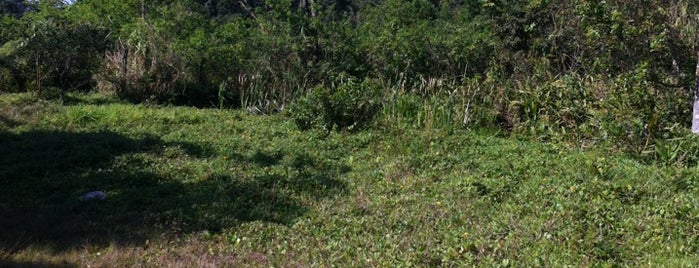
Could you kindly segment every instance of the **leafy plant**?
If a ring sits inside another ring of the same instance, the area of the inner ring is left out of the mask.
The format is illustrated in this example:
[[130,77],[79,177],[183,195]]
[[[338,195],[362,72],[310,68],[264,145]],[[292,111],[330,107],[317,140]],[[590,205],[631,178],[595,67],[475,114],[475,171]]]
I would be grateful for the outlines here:
[[306,96],[297,101],[292,105],[290,113],[297,125],[302,129],[308,129],[314,126],[321,127],[327,131],[334,130],[342,130],[355,131],[370,125],[382,106],[382,91],[378,86],[370,81],[357,82],[352,78],[341,80],[337,86],[331,89],[321,86],[315,88]]

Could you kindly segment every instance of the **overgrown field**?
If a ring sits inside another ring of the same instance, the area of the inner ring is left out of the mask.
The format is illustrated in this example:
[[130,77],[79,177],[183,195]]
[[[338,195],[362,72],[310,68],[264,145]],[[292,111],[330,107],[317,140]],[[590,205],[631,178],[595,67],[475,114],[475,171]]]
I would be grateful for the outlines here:
[[[381,121],[371,129],[352,133],[299,130],[293,121],[281,115],[252,116],[242,111],[128,104],[98,95],[70,95],[66,102],[38,101],[26,94],[0,94],[0,266],[97,267],[154,266],[178,267],[273,266],[361,266],[477,266],[556,267],[567,266],[645,266],[696,267],[699,263],[699,173],[696,167],[650,164],[601,148],[582,151],[561,143],[544,143],[486,132],[416,128]],[[101,201],[78,201],[82,193],[104,191],[108,197]]]

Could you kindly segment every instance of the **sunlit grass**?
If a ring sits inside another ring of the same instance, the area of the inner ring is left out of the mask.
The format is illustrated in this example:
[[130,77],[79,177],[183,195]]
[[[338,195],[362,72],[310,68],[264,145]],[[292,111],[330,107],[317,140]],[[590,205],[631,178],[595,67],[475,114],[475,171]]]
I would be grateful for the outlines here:
[[[696,168],[656,167],[604,150],[573,151],[563,144],[547,144],[454,129],[448,131],[382,124],[374,129],[353,133],[300,132],[291,120],[277,115],[252,116],[240,111],[126,104],[96,95],[75,95],[72,103],[38,102],[27,95],[4,95],[0,97],[0,184],[0,265],[157,266],[521,266],[696,266],[699,234],[699,177]],[[80,202],[77,197],[90,190],[106,191],[107,199],[101,202]]]

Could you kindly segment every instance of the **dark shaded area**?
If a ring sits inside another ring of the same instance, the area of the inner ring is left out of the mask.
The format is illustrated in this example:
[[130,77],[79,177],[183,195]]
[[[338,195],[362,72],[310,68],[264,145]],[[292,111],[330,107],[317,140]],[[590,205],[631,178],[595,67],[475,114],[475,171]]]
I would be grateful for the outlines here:
[[12,16],[18,18],[22,16],[23,14],[29,10],[29,7],[27,7],[25,1],[19,0],[3,0],[1,1],[0,2],[0,15],[7,15]]
[[271,153],[265,153],[259,150],[252,156],[252,160],[257,164],[264,167],[276,165],[282,160],[283,156],[283,154],[279,151]]
[[[289,224],[307,211],[298,197],[323,198],[342,193],[346,186],[336,178],[350,169],[346,166],[324,162],[307,155],[285,157],[281,151],[270,154],[259,151],[250,157],[234,152],[232,162],[245,167],[286,165],[283,169],[291,172],[280,174],[259,172],[249,176],[215,172],[207,178],[198,178],[189,183],[176,179],[176,171],[156,172],[165,163],[155,163],[176,149],[192,157],[211,157],[215,150],[194,144],[165,142],[158,138],[149,136],[134,138],[108,131],[83,133],[59,131],[32,131],[20,134],[0,132],[0,227],[0,249],[8,254],[35,245],[61,251],[87,245],[105,246],[111,243],[126,245],[138,245],[149,238],[208,230],[213,232],[226,228],[233,228],[246,221],[260,221]],[[80,201],[79,196],[91,191],[103,191],[108,195],[105,200]],[[178,165],[178,159],[170,159],[168,165]]]
[[79,95],[66,94],[63,98],[62,105],[71,105],[69,106],[76,105],[74,106],[81,105],[103,105],[119,103],[123,101],[117,99],[104,96],[100,96],[99,98],[86,98]]
[[0,257],[0,267],[6,267],[19,268],[23,267],[40,268],[72,268],[79,267],[78,265],[70,263],[60,263],[60,264],[29,261],[17,261],[7,260]]
[[6,117],[2,115],[0,115],[0,127],[5,126],[10,128],[19,125],[19,122],[16,121]]

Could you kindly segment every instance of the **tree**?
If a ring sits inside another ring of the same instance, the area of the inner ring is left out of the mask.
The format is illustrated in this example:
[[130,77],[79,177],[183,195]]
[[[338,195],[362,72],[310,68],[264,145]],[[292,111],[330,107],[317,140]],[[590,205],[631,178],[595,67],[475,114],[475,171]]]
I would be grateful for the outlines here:
[[696,58],[695,75],[695,82],[693,92],[694,99],[693,101],[692,124],[691,128],[692,132],[699,135],[699,7],[696,6],[689,3],[694,1],[674,0],[670,15],[670,20],[673,31],[675,31],[678,38],[693,50],[693,54]]
[[0,0],[0,15],[8,14],[14,17],[20,17],[26,12],[28,8],[22,0]]
[[[4,69],[5,74],[2,80],[5,88],[11,91],[19,91],[32,86],[39,96],[43,85],[59,88],[65,90],[87,89],[91,87],[93,72],[98,67],[106,45],[108,33],[105,28],[97,27],[82,20],[70,16],[68,11],[72,8],[59,1],[37,1],[32,9],[23,14],[21,18],[15,18],[8,16],[0,16],[2,20],[0,34],[0,69]],[[27,84],[28,81],[33,81],[33,85]]]

